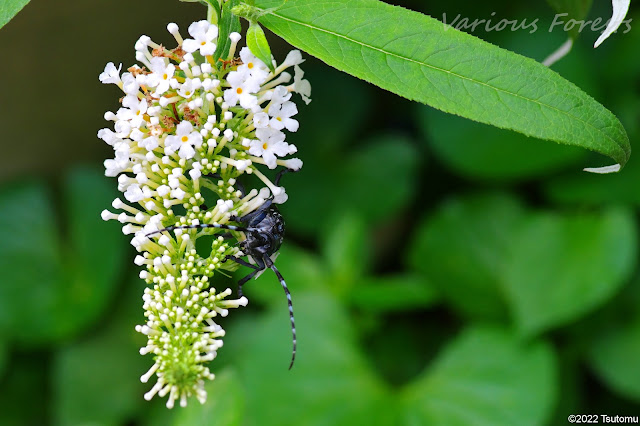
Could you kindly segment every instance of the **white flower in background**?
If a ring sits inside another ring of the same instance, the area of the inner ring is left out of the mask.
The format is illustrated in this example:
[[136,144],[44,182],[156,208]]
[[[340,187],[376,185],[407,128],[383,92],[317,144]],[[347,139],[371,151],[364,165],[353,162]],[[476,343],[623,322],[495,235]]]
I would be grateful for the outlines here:
[[[241,37],[238,33],[230,34],[231,52],[226,61],[213,62],[212,56],[218,43],[218,27],[203,20],[189,25],[190,38],[183,39],[176,24],[166,26],[181,49],[170,50],[143,36],[136,43],[136,57],[144,67],[134,65],[121,74],[121,68],[109,62],[98,78],[102,83],[117,85],[125,94],[116,113],[108,112],[105,117],[113,127],[99,130],[98,137],[113,148],[114,158],[104,161],[106,176],[117,177],[122,197],[114,200],[112,207],[122,213],[102,212],[102,219],[121,221],[123,234],[131,236],[131,243],[139,253],[134,262],[144,269],[139,274],[148,284],[143,297],[145,321],[135,329],[147,337],[147,343],[139,352],[153,355],[154,364],[140,379],[145,383],[155,376],[155,383],[144,397],[168,396],[167,406],[184,405],[194,395],[201,403],[206,400],[205,381],[214,377],[206,364],[216,356],[225,332],[213,319],[217,316],[227,316],[229,309],[247,305],[247,299],[227,299],[231,290],[217,291],[210,280],[221,270],[234,270],[238,264],[222,261],[227,255],[238,256],[238,247],[217,228],[179,230],[153,235],[148,234],[171,226],[226,223],[233,217],[249,213],[263,204],[270,194],[275,204],[284,203],[288,197],[284,187],[277,187],[260,171],[262,167],[300,169],[302,160],[286,157],[298,151],[296,146],[287,142],[284,130],[294,132],[300,124],[293,118],[298,112],[291,93],[297,91],[305,102],[309,101],[310,87],[298,65],[304,61],[299,51],[290,52],[273,73],[245,47],[235,58],[236,46]],[[196,250],[195,241],[202,235],[214,235],[211,253],[204,256]],[[247,181],[266,186],[244,194],[234,185],[243,174]],[[292,76],[285,71],[293,66],[295,70],[294,83],[287,86]]]

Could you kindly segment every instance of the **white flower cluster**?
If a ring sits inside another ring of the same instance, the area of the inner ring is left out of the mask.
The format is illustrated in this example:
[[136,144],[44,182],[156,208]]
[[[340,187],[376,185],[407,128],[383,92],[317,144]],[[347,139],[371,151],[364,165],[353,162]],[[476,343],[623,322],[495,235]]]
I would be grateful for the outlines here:
[[[203,383],[214,376],[204,364],[216,356],[224,330],[212,320],[217,315],[225,316],[229,308],[247,305],[247,299],[225,300],[231,293],[230,289],[217,293],[208,280],[219,269],[234,270],[238,265],[224,258],[229,255],[242,256],[237,247],[216,228],[203,228],[148,234],[172,226],[227,223],[232,217],[239,217],[258,208],[271,196],[276,204],[287,200],[285,188],[275,186],[259,169],[260,164],[274,170],[278,165],[297,171],[303,164],[298,158],[282,159],[298,150],[295,145],[286,143],[284,129],[295,133],[299,124],[293,117],[298,109],[291,99],[293,91],[309,102],[310,86],[298,65],[303,61],[299,51],[291,51],[281,65],[273,64],[273,72],[245,47],[234,57],[241,34],[230,33],[230,52],[226,58],[214,59],[218,43],[218,27],[204,20],[189,25],[190,38],[183,39],[175,23],[167,27],[179,46],[170,50],[143,36],[135,43],[136,58],[143,66],[134,65],[121,75],[121,68],[109,62],[99,77],[101,82],[115,84],[125,93],[120,110],[104,114],[106,119],[113,122],[113,127],[100,130],[97,135],[114,149],[116,157],[105,161],[106,175],[118,178],[118,187],[127,203],[118,198],[112,204],[119,214],[104,210],[103,220],[117,220],[124,224],[123,233],[133,235],[131,243],[140,252],[134,263],[147,268],[139,274],[149,284],[143,296],[146,324],[135,328],[148,337],[148,343],[140,352],[154,354],[155,363],[141,379],[145,383],[155,374],[157,381],[144,398],[169,395],[167,406],[172,407],[177,399],[183,406],[193,394],[202,402],[207,398]],[[246,195],[235,186],[241,174],[255,174],[267,187],[260,190],[253,189]],[[210,253],[203,255],[196,251],[195,240],[204,235],[215,235]],[[294,67],[294,80],[285,70]]]

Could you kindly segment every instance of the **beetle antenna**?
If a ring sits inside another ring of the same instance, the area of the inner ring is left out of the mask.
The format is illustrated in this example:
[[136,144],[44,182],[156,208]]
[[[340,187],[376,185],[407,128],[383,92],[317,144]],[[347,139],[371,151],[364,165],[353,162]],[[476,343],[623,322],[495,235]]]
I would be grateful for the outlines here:
[[279,280],[281,285],[285,292],[289,309],[289,313],[291,322],[291,326],[293,341],[293,345],[292,356],[289,368],[289,370],[292,368],[295,360],[297,345],[296,332],[294,316],[291,295],[289,290],[283,277],[272,261],[268,256],[264,256],[264,261],[268,267],[273,270]]

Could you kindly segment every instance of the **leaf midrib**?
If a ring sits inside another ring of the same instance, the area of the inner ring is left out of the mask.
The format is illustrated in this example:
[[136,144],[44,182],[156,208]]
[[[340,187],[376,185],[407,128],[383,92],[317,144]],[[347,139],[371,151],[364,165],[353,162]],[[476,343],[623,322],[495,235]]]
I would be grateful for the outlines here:
[[[328,30],[300,21],[286,17],[274,11],[269,11],[270,14],[287,21],[338,37],[370,49],[375,50],[387,55],[391,56],[429,68],[433,70],[443,72],[471,82],[520,99],[531,102],[558,112],[570,118],[573,118],[591,128],[611,141],[617,146],[626,154],[627,152],[621,144],[598,128],[576,116],[548,104],[529,98],[517,94],[501,88],[496,87],[478,80],[465,76],[456,73],[424,62],[419,61],[391,52],[385,50]],[[268,11],[265,9],[259,9],[263,11]]]

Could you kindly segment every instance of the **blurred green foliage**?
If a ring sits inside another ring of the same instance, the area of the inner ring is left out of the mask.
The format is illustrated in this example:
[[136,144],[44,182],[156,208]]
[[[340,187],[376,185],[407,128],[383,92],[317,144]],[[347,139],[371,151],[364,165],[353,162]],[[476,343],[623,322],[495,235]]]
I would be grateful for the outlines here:
[[[140,377],[152,363],[137,353],[145,339],[132,328],[143,321],[141,297],[144,285],[132,263],[133,251],[115,223],[102,223],[99,213],[116,195],[115,180],[103,177],[99,165],[110,153],[95,136],[105,109],[116,109],[116,94],[96,81],[106,61],[133,63],[133,43],[142,32],[167,43],[164,27],[170,20],[185,25],[204,16],[201,7],[167,0],[155,2],[117,3],[32,2],[0,32],[0,52],[9,60],[0,69],[3,90],[0,236],[0,424],[5,425],[515,425],[564,425],[569,413],[640,415],[640,279],[637,247],[640,163],[636,153],[620,175],[598,176],[579,172],[583,166],[597,166],[601,159],[575,149],[530,141],[518,135],[465,121],[398,98],[309,59],[304,68],[314,88],[313,102],[299,111],[300,131],[291,137],[306,164],[300,173],[284,177],[290,200],[281,208],[288,224],[287,239],[277,263],[293,293],[299,339],[297,364],[287,372],[291,342],[285,299],[274,275],[266,273],[245,287],[250,304],[224,320],[225,345],[211,366],[218,378],[208,384],[209,402],[168,411],[161,400],[145,402]],[[640,136],[639,29],[627,34],[616,34],[596,51],[588,48],[598,34],[583,33],[572,55],[558,64],[558,71],[590,92],[622,119],[634,144]],[[486,19],[493,9],[501,16],[540,17],[550,21],[554,13],[548,6],[498,1],[483,4],[454,0],[447,2],[395,2],[440,17],[445,12]],[[564,41],[564,34],[532,33],[475,34],[540,60]],[[287,47],[268,36],[275,55],[281,58]],[[605,8],[592,11],[589,17],[608,14]]]

